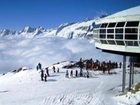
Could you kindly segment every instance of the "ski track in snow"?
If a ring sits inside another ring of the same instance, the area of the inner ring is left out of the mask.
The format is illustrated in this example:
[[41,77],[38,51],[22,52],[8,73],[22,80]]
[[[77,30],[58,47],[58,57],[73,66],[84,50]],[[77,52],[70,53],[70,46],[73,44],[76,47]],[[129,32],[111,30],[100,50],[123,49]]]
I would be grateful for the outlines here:
[[[102,92],[102,87],[103,89],[104,85],[103,81],[100,81],[96,88],[94,89],[96,90],[93,90],[89,89],[91,90],[85,89],[87,90],[83,89],[85,90],[75,90],[72,92],[66,91],[60,95],[61,94],[54,96],[46,97],[41,105],[106,105],[104,101],[106,97],[105,95],[106,94]],[[112,105],[110,104],[112,103],[108,104],[108,105]]]

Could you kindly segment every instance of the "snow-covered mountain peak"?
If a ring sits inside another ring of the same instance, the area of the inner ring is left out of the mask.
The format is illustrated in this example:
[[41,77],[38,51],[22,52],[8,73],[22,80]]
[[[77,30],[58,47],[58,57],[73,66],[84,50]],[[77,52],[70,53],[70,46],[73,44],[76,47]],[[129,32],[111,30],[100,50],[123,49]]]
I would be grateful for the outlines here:
[[27,27],[23,28],[22,32],[25,33],[30,33],[35,31],[35,28],[31,28],[30,26],[25,26]]
[[12,31],[8,29],[4,29],[0,31],[0,37],[4,37],[8,35],[12,35],[16,34],[16,31]]
[[92,32],[93,28],[92,25],[94,22],[94,20],[85,20],[87,21],[83,20],[85,21],[74,23],[65,23],[60,25],[56,28],[46,29],[40,26],[36,28],[35,28],[28,26],[24,27],[21,31],[12,31],[8,29],[2,30],[0,33],[0,38],[3,37],[10,38],[14,37],[18,38],[22,37],[26,38],[45,37],[50,36],[48,37],[53,36],[55,36],[67,38],[71,38],[86,37],[86,38],[93,35]]

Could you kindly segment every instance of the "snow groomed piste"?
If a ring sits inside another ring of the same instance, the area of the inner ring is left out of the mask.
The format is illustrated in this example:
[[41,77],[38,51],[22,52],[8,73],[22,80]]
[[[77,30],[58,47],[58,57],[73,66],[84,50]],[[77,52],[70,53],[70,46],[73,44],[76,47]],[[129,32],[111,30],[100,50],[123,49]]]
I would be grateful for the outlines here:
[[[64,66],[70,64],[69,62],[62,62],[64,63],[55,64],[56,69],[58,67],[60,68],[59,72],[54,73],[52,69],[53,65],[49,67],[49,71],[50,75],[47,79],[47,82],[41,81],[40,74],[40,70],[32,69],[29,70],[27,67],[25,71],[25,69],[15,73],[14,72],[10,72],[2,76],[0,76],[0,99],[1,97],[0,104],[3,105],[55,105],[65,105],[63,104],[70,105],[120,105],[130,105],[130,104],[134,105],[139,102],[140,97],[139,96],[139,91],[136,95],[129,93],[129,95],[122,96],[118,96],[121,94],[121,80],[120,80],[122,73],[122,68],[117,68],[110,71],[114,74],[103,73],[102,71],[89,70],[90,76],[89,78],[83,77],[75,77],[75,70],[81,71],[80,70],[79,68],[65,69],[61,68]],[[70,76],[67,78],[65,76],[66,70],[71,71],[72,69],[74,73],[73,76],[68,75]],[[136,70],[135,78],[136,76],[136,83],[140,80],[139,75],[140,77],[140,73],[139,70],[134,69]],[[129,71],[127,71],[127,76],[129,75]],[[87,71],[84,68],[83,71]]]

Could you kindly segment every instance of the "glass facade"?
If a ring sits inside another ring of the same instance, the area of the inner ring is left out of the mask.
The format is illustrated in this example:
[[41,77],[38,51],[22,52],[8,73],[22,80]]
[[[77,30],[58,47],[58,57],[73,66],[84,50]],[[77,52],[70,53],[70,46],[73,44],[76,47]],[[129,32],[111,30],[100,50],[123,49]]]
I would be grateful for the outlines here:
[[128,21],[124,22],[118,22],[98,24],[95,28],[94,26],[94,35],[96,35],[96,40],[98,40],[101,42],[99,43],[106,44],[118,45],[123,46],[140,46],[140,21]]

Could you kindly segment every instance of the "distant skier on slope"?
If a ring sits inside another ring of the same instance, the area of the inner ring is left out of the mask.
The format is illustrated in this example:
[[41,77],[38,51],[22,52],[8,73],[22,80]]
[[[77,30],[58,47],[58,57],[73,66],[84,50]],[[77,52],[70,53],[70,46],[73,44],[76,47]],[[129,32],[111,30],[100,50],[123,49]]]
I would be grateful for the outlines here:
[[78,77],[78,70],[76,70],[75,73],[75,77]]
[[119,64],[119,68],[121,68],[122,67],[122,63],[120,62]]
[[82,63],[82,59],[81,57],[79,62],[80,72],[80,76],[83,76],[83,71],[82,70],[84,66],[83,61]]
[[49,78],[50,74],[49,76],[49,71],[48,67],[44,68],[46,69],[46,73]]
[[41,71],[42,67],[41,63],[38,63],[38,69],[40,69]]
[[57,68],[57,73],[59,73],[59,68]]
[[46,83],[47,81],[47,74],[45,72],[44,79]]
[[54,74],[56,71],[55,70],[55,66],[53,66],[53,68]]
[[87,69],[87,78],[89,78],[89,71]]
[[44,76],[44,72],[41,68],[41,81],[43,81]]
[[67,69],[66,71],[66,75],[65,75],[67,79],[69,77],[69,73]]
[[73,76],[73,70],[71,70],[70,75],[72,78]]
[[36,66],[37,72],[39,70],[38,65]]

